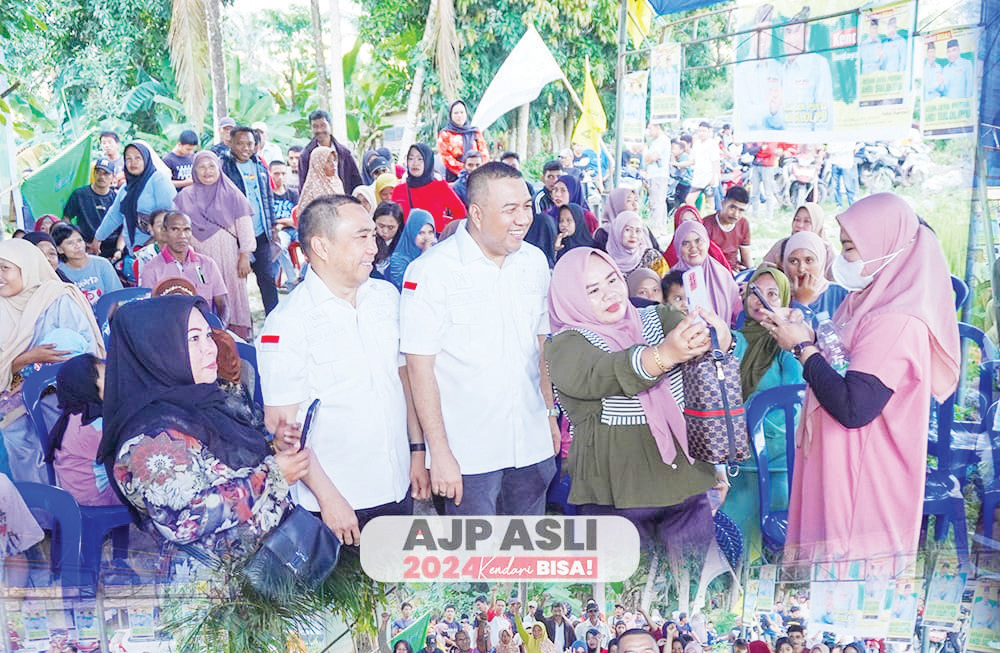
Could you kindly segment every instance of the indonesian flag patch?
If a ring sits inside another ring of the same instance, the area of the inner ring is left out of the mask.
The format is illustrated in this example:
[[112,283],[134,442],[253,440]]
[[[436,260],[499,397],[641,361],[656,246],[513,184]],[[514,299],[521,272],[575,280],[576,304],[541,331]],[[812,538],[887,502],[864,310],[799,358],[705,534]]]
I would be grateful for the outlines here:
[[417,283],[412,281],[405,281],[402,287],[404,291],[415,291],[417,288]]
[[261,335],[259,339],[259,349],[262,351],[277,351],[280,340],[280,335]]

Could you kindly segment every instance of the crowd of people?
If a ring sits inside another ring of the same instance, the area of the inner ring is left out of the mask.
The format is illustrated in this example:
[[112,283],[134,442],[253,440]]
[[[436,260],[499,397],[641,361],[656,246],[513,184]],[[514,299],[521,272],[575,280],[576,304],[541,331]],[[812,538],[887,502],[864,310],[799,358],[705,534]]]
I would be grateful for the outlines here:
[[[412,514],[414,500],[433,499],[449,515],[542,514],[550,485],[569,475],[569,503],[581,514],[621,514],[637,525],[644,544],[664,546],[673,562],[705,555],[719,509],[735,518],[746,540],[760,542],[754,466],[748,462],[734,483],[721,465],[696,460],[689,449],[681,368],[712,348],[710,330],[740,361],[740,384],[746,401],[767,388],[806,383],[793,476],[787,470],[784,424],[766,424],[775,505],[789,511],[786,559],[841,560],[915,553],[919,533],[930,399],[950,396],[958,382],[959,348],[948,268],[935,234],[902,198],[887,193],[860,199],[836,217],[839,233],[825,233],[823,208],[807,202],[790,216],[790,232],[754,267],[747,207],[760,193],[735,185],[716,199],[719,140],[704,123],[692,142],[691,178],[675,192],[674,231],[668,234],[662,173],[686,161],[683,141],[668,142],[657,124],[639,166],[649,185],[648,197],[635,185],[610,189],[602,205],[591,205],[578,158],[590,165],[597,155],[563,156],[545,164],[540,186],[524,180],[516,153],[506,151],[495,162],[462,102],[454,103],[436,148],[413,143],[398,167],[384,148],[359,158],[333,137],[328,113],[312,112],[310,144],[284,152],[267,141],[266,128],[222,120],[219,143],[196,154],[197,136],[186,132],[163,160],[141,140],[120,149],[117,135],[106,132],[91,184],[73,193],[62,219],[42,215],[25,238],[0,241],[0,394],[1,469],[16,480],[46,481],[44,457],[55,454],[60,481],[82,502],[116,500],[129,506],[138,522],[167,541],[226,555],[249,550],[296,502],[317,513],[345,545],[358,545],[363,525],[379,515]],[[80,377],[77,398],[60,398],[63,454],[41,451],[18,392],[23,378],[54,362]],[[111,319],[108,345],[90,307],[125,284],[147,287],[155,297],[121,306]],[[837,370],[817,345],[815,328],[830,315],[849,356],[849,369]],[[263,406],[256,405],[241,378],[237,341],[253,342]],[[255,333],[249,310],[247,276],[255,275],[267,318]],[[321,400],[308,446],[300,450],[301,424],[309,403]],[[709,197],[719,210],[704,216],[692,202]],[[519,629],[527,653],[549,650]],[[290,261],[295,243],[308,262],[301,273]],[[688,280],[701,290],[699,304],[685,301]],[[291,293],[279,303],[278,275]],[[565,635],[555,639],[557,652],[571,647]],[[879,482],[891,466],[893,484]]]

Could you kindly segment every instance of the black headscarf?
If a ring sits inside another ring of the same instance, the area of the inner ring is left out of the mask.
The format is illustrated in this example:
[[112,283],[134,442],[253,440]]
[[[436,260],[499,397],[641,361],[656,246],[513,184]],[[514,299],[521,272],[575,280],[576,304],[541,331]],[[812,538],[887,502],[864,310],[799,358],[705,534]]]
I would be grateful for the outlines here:
[[[463,154],[470,152],[477,151],[476,137],[478,129],[471,125],[471,116],[467,105],[462,100],[458,100],[449,105],[448,116],[448,123],[445,128],[446,131],[462,135],[463,139]],[[461,126],[456,125],[451,118],[454,107],[460,104],[465,107],[467,116],[465,124]]]
[[117,311],[112,322],[105,387],[105,421],[98,459],[107,465],[110,479],[121,442],[157,427],[175,428],[197,439],[223,463],[234,469],[256,466],[269,454],[267,435],[227,409],[225,394],[216,383],[194,384],[187,342],[188,319],[192,308],[208,314],[208,305],[203,298],[171,295],[126,304]]
[[408,173],[406,183],[409,187],[416,188],[426,186],[434,180],[434,154],[430,147],[421,143],[414,143],[408,150],[408,156],[411,151],[415,149],[419,152],[424,162],[424,169],[422,174],[418,177],[414,177]]
[[45,454],[45,462],[52,462],[54,458],[54,451],[61,448],[64,435],[71,415],[80,414],[82,426],[90,424],[102,416],[103,407],[97,384],[97,366],[101,360],[91,354],[82,354],[66,361],[59,370],[56,381],[56,394],[61,415],[51,429],[49,447]]
[[380,165],[387,165],[392,173],[392,158],[391,153],[388,148],[384,147],[366,151],[362,158],[362,176],[365,184],[370,185],[374,183],[376,176],[373,171]]
[[144,165],[143,173],[134,175],[128,171],[127,165],[125,171],[126,183],[125,187],[126,193],[120,205],[120,210],[125,219],[126,228],[129,235],[130,243],[135,244],[135,233],[138,223],[138,210],[137,206],[139,198],[149,180],[153,176],[155,169],[149,149],[143,143],[132,143],[125,148],[131,147],[139,151],[143,159]]
[[[42,232],[28,232],[22,238],[38,247],[40,242],[50,242],[54,247],[58,247],[50,234]],[[58,267],[55,271],[60,280],[66,283],[73,283]]]
[[402,234],[404,224],[401,207],[392,202],[382,202],[375,210],[373,219],[384,215],[392,217],[396,221],[398,226],[395,234],[392,239],[388,242],[383,241],[381,237],[376,234],[376,239],[377,251],[375,259],[375,263],[380,263],[387,260],[395,250]]
[[575,231],[573,235],[568,238],[563,240],[563,248],[557,253],[556,260],[566,252],[576,247],[594,247],[594,242],[584,219],[584,210],[579,204],[571,203],[562,208],[567,208],[572,214],[575,224]]

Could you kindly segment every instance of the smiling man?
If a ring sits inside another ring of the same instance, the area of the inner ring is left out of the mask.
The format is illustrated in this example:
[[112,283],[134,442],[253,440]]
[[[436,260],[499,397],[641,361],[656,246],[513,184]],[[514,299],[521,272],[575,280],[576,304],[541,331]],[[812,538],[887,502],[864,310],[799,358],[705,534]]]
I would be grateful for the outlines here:
[[[257,347],[265,411],[265,423],[271,433],[302,421],[307,407],[317,397],[322,402],[307,440],[333,484],[332,496],[321,502],[304,486],[298,490],[299,504],[316,512],[320,505],[331,506],[323,519],[345,545],[358,545],[360,529],[375,516],[411,514],[413,498],[428,498],[423,440],[413,412],[408,409],[408,385],[399,347],[398,292],[389,282],[369,278],[377,251],[374,221],[356,199],[344,195],[317,198],[306,207],[299,220],[299,239],[311,263],[304,279],[266,320]],[[275,438],[276,449],[298,446],[298,438]]]
[[469,216],[453,235],[410,264],[404,279],[401,303],[401,350],[406,353],[417,413],[426,439],[432,491],[445,498],[449,515],[542,514],[546,491],[555,469],[554,454],[560,442],[549,379],[540,355],[549,326],[546,298],[550,274],[544,253],[522,241],[532,221],[531,198],[518,170],[494,161],[468,175]]

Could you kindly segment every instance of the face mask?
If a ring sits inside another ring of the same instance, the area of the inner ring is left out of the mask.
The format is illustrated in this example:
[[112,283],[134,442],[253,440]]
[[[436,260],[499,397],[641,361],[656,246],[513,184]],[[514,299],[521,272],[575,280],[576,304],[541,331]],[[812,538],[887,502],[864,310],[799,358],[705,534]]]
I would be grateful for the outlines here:
[[[835,282],[850,291],[859,291],[864,289],[873,282],[875,276],[895,258],[902,250],[868,261],[859,260],[852,262],[847,261],[842,254],[838,255],[833,262],[831,270]],[[861,272],[866,265],[884,259],[888,259],[870,275],[865,275]]]

